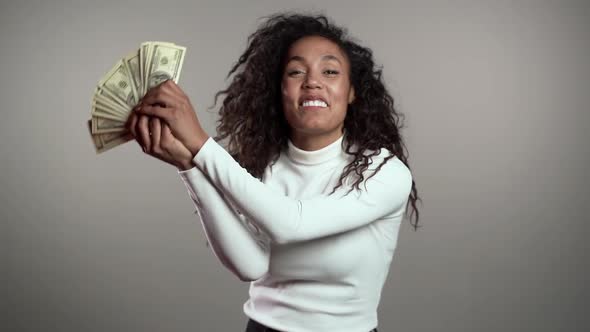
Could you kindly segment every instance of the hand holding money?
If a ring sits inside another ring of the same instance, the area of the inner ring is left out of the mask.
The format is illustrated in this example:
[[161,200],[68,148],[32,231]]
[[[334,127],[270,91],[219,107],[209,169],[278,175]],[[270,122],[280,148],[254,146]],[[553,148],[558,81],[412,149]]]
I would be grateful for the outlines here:
[[134,112],[130,117],[127,125],[131,132],[141,146],[144,152],[158,159],[177,167],[180,170],[187,170],[194,166],[192,162],[193,154],[177,139],[173,136],[169,127],[157,117],[150,117],[143,115],[138,115]]
[[[144,116],[157,117],[169,127],[173,136],[179,140],[191,153],[191,157],[189,161],[195,156],[201,147],[209,137],[203,129],[197,117],[194,109],[189,99],[179,86],[171,80],[168,80],[163,83],[149,90],[140,103],[134,110],[137,116],[132,116],[130,127],[135,128],[136,126],[137,131],[131,129],[134,136],[138,137],[138,141],[145,151],[150,151],[151,145],[146,142],[150,139],[149,128],[141,122]],[[185,160],[176,160],[182,162]]]
[[178,83],[186,50],[185,47],[165,42],[145,42],[140,45],[139,50],[130,54],[118,61],[115,65],[99,82],[91,101],[91,118],[88,122],[88,127],[97,153],[101,153],[133,139],[133,135],[125,126],[133,108],[142,96],[150,89],[167,80],[171,80]]

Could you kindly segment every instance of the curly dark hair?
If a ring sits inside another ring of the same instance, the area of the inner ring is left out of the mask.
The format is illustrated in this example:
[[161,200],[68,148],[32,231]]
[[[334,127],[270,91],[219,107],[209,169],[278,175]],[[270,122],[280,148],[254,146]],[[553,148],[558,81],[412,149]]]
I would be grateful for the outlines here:
[[[266,167],[277,160],[282,149],[287,146],[290,130],[282,110],[281,79],[284,68],[284,61],[290,46],[299,39],[306,36],[321,36],[334,42],[345,52],[350,64],[350,80],[355,92],[355,99],[349,106],[344,122],[344,132],[345,152],[355,158],[344,169],[337,184],[332,191],[343,185],[343,181],[351,174],[355,176],[353,187],[359,188],[364,179],[364,172],[372,162],[372,157],[378,155],[382,147],[392,152],[367,179],[376,174],[387,161],[396,156],[409,168],[406,149],[400,134],[403,115],[394,109],[394,101],[388,92],[382,80],[382,69],[375,66],[371,49],[361,46],[347,35],[347,30],[335,25],[324,14],[308,15],[299,13],[285,12],[272,15],[253,33],[248,38],[248,47],[229,71],[227,78],[235,74],[228,88],[215,93],[214,106],[220,95],[226,95],[219,112],[216,141],[228,138],[227,150],[237,162],[255,177],[261,179]],[[416,207],[417,192],[414,180],[408,202],[416,213],[415,224],[410,222],[415,231],[418,227],[419,213]]]

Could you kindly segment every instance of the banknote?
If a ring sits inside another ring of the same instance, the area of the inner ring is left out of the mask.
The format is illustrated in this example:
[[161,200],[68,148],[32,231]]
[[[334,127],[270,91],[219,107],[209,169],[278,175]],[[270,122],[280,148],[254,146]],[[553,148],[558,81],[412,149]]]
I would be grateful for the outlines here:
[[97,154],[104,152],[113,148],[129,141],[133,139],[133,137],[130,133],[126,131],[106,133],[96,134],[92,133],[92,125],[91,120],[88,120],[88,126],[89,132],[95,148]]
[[186,53],[186,48],[181,46],[164,44],[154,44],[153,46],[148,68],[146,71],[146,82],[148,90],[153,87],[158,85],[164,81],[170,79],[177,83],[182,66],[185,53]]
[[91,99],[91,118],[87,124],[91,137],[97,153],[102,153],[133,139],[125,125],[133,108],[149,89],[154,87],[166,80],[170,79],[178,84],[187,48],[170,42],[156,41],[147,41],[140,44],[139,49],[129,53],[115,63],[98,82]]

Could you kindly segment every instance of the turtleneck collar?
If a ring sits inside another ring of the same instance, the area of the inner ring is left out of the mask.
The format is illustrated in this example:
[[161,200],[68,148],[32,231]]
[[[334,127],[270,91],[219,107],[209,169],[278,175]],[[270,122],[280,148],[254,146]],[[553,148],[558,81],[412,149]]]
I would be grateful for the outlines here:
[[294,145],[290,139],[288,140],[287,155],[290,159],[297,163],[308,165],[314,165],[322,163],[334,158],[338,156],[342,153],[342,143],[344,135],[341,135],[337,140],[332,143],[320,149],[312,151],[306,151],[298,148]]

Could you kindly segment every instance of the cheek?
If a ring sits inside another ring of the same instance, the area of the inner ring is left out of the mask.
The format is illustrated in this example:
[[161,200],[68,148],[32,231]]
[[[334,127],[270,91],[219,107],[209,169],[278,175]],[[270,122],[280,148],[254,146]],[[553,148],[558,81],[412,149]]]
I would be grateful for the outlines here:
[[283,85],[281,90],[283,103],[284,104],[291,104],[295,101],[298,100],[297,89],[292,86],[290,86],[287,84]]
[[350,88],[350,86],[347,82],[345,83],[340,84],[336,87],[335,88],[335,92],[338,96],[339,101],[344,102],[348,104],[348,100]]

